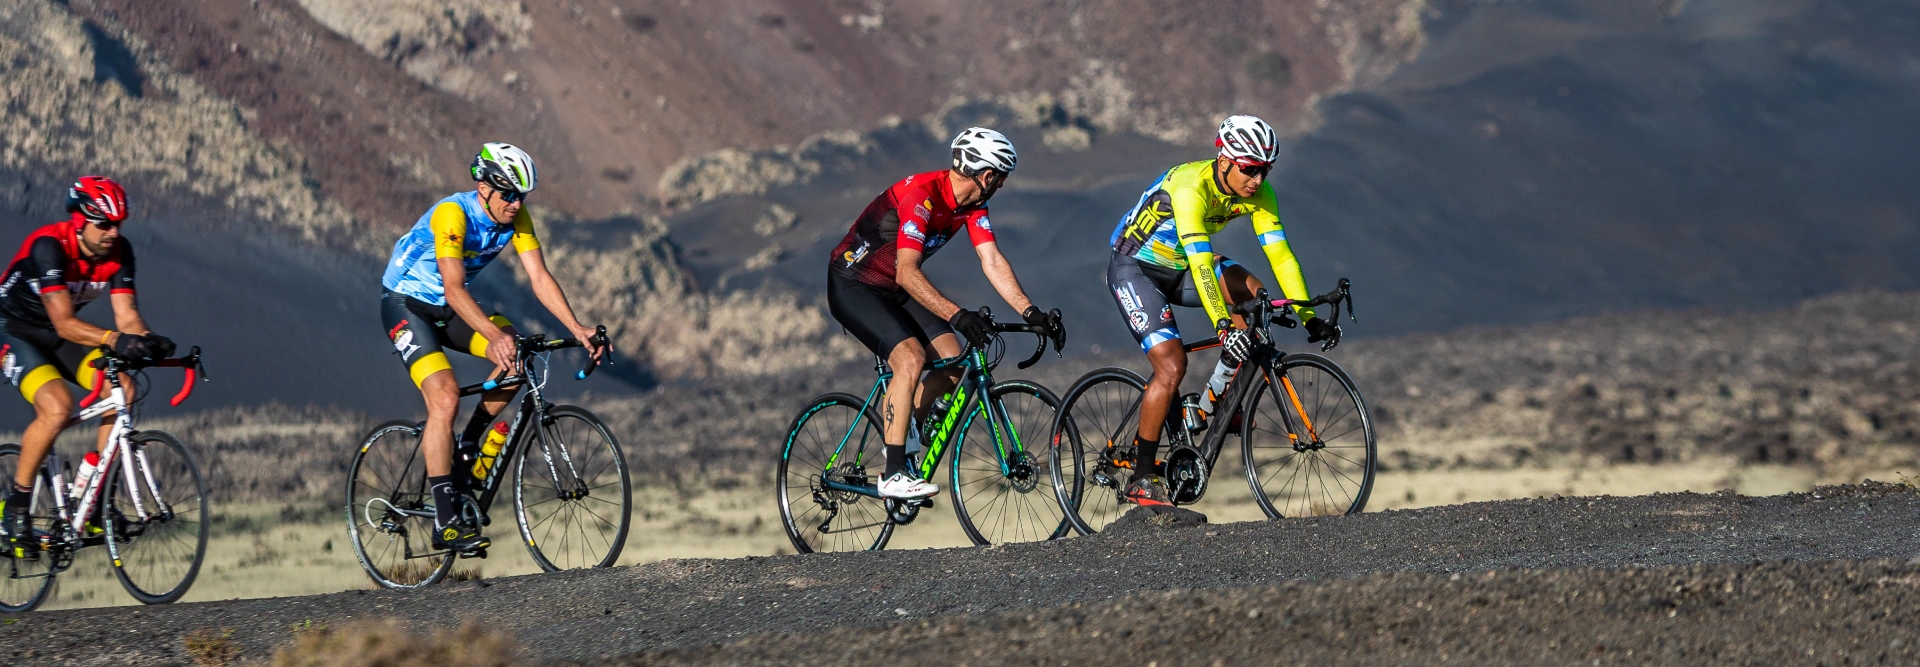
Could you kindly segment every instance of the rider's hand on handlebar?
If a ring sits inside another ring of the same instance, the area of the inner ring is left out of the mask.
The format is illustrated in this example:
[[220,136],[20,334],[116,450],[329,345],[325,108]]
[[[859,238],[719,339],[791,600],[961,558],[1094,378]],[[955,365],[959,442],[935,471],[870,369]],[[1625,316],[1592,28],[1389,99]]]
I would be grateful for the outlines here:
[[571,335],[586,347],[593,361],[597,363],[601,361],[605,355],[607,349],[594,339],[597,334],[595,329],[582,326],[571,327]]
[[114,355],[123,359],[139,361],[150,361],[170,356],[175,347],[171,340],[161,336],[151,334],[143,335],[121,332],[113,341],[111,348]]
[[500,369],[503,373],[510,374],[517,372],[518,357],[517,342],[513,335],[500,331],[489,337],[485,356]]
[[1064,325],[1057,309],[1049,312],[1043,312],[1036,306],[1031,306],[1021,315],[1029,326],[1042,327],[1048,332],[1048,337],[1058,341],[1063,341],[1065,337]]
[[1342,333],[1338,325],[1319,317],[1314,317],[1307,320],[1304,325],[1309,335],[1308,343],[1327,342],[1322,351],[1332,349],[1339,341]]
[[1218,338],[1222,345],[1223,355],[1231,365],[1237,365],[1244,362],[1251,355],[1253,340],[1248,331],[1229,326],[1218,331]]
[[976,347],[985,348],[992,342],[992,330],[985,318],[975,311],[962,309],[949,318],[949,323],[958,334]]

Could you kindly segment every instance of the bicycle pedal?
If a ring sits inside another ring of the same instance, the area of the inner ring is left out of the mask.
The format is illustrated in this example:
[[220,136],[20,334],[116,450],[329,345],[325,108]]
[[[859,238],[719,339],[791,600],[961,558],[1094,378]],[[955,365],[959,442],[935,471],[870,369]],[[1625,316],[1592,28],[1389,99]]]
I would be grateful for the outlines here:
[[913,504],[922,508],[930,508],[934,507],[934,500],[932,496],[915,500]]
[[484,559],[488,558],[488,550],[484,548],[465,552],[458,553],[458,559],[469,559],[473,558]]

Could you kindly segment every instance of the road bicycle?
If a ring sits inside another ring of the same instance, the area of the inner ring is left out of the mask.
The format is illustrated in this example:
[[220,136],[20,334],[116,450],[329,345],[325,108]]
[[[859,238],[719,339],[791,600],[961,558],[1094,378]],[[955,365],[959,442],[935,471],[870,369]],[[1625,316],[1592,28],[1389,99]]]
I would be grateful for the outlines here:
[[[489,511],[512,467],[513,507],[521,538],[542,571],[612,566],[621,554],[629,527],[632,491],[626,462],[615,437],[600,419],[584,408],[547,402],[542,392],[551,374],[549,358],[554,350],[581,347],[609,350],[604,326],[585,344],[572,338],[548,339],[544,335],[516,336],[520,373],[460,388],[462,398],[501,388],[527,386],[501,449],[483,478],[470,478],[478,497],[463,495],[462,515],[482,525],[490,524]],[[435,512],[420,441],[425,422],[394,420],[374,428],[353,458],[347,482],[345,516],[357,559],[372,579],[381,587],[401,589],[432,585],[447,576],[457,557],[485,557],[485,550],[463,554],[432,548]],[[574,377],[585,380],[598,365],[590,360]],[[456,463],[455,475],[471,474],[471,468]]]
[[[1224,393],[1214,414],[1201,419],[1199,395],[1188,394],[1170,408],[1164,427],[1165,476],[1174,505],[1196,504],[1207,492],[1210,476],[1229,435],[1241,435],[1242,462],[1255,500],[1268,518],[1362,512],[1370,495],[1376,467],[1376,434],[1366,403],[1351,377],[1330,359],[1314,353],[1285,353],[1276,348],[1268,325],[1299,326],[1288,314],[1289,307],[1332,306],[1330,322],[1338,322],[1343,304],[1353,320],[1349,280],[1341,279],[1336,290],[1306,301],[1270,300],[1265,290],[1232,310],[1246,317],[1253,340],[1252,352]],[[1064,397],[1051,432],[1052,476],[1059,503],[1076,532],[1090,535],[1131,508],[1124,498],[1146,380],[1128,368],[1111,367],[1094,370],[1077,381]],[[1183,345],[1187,353],[1220,346],[1217,338]],[[1320,351],[1330,351],[1339,341],[1338,328]]]
[[[182,597],[193,584],[205,556],[210,522],[206,483],[194,455],[173,436],[158,430],[135,430],[133,408],[146,394],[136,390],[137,399],[129,402],[122,374],[133,374],[136,389],[145,368],[183,367],[185,383],[169,403],[177,407],[190,396],[197,381],[207,379],[197,346],[184,357],[145,362],[104,355],[89,363],[96,373],[92,391],[80,402],[81,409],[62,429],[113,411],[117,413],[99,462],[101,471],[82,488],[72,488],[70,465],[50,449],[35,476],[29,511],[34,540],[18,549],[0,549],[7,577],[0,581],[0,611],[23,612],[37,608],[49,597],[57,577],[71,568],[80,549],[105,545],[118,581],[137,600],[146,604],[170,603]],[[22,447],[16,443],[0,444],[0,475],[10,482],[18,468]]]
[[[990,309],[980,309],[995,334],[986,349],[968,344],[959,355],[929,363],[928,370],[961,368],[956,388],[938,400],[921,429],[924,452],[909,455],[909,467],[923,479],[933,479],[949,446],[955,459],[947,486],[961,527],[976,545],[1062,537],[1070,530],[1045,484],[1048,449],[1030,438],[1050,425],[1059,400],[1042,385],[1021,379],[995,383],[991,376],[1006,351],[1001,333],[1032,333],[1039,339],[1033,355],[1016,366],[1023,370],[1038,362],[1051,341],[1057,355],[1065,340],[1055,327],[992,323]],[[896,526],[912,522],[921,508],[932,507],[932,498],[906,502],[881,499],[876,487],[884,460],[882,422],[873,403],[883,397],[892,375],[883,358],[875,361],[876,380],[864,399],[843,392],[817,396],[794,418],[781,451],[776,487],[782,522],[797,552],[883,550]],[[970,428],[977,421],[986,425],[986,439],[968,448]]]

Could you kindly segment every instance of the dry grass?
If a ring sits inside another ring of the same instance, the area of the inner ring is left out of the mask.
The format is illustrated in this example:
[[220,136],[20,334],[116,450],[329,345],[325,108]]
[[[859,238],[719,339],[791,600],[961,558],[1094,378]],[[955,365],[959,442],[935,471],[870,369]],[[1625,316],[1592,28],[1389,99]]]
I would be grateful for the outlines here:
[[232,664],[237,660],[239,653],[239,645],[233,640],[234,630],[226,628],[217,631],[210,629],[195,630],[184,637],[182,641],[185,649],[197,667],[224,667]]
[[510,633],[470,623],[455,629],[437,629],[424,635],[413,632],[396,620],[354,623],[337,628],[321,626],[297,634],[293,643],[276,651],[268,664],[274,667],[428,667],[447,666],[470,667],[506,667],[525,664],[521,659],[521,652]]

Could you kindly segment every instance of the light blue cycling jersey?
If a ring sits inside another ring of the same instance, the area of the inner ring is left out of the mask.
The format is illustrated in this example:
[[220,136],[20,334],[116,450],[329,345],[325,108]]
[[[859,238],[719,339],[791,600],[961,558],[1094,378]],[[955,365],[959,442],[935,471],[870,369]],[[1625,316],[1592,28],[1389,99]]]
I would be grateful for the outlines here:
[[410,230],[397,241],[381,282],[386,289],[435,305],[446,305],[443,280],[437,262],[438,256],[459,254],[465,269],[465,281],[469,282],[511,243],[518,253],[540,248],[527,208],[521,208],[511,225],[495,225],[475,191],[466,191],[445,198],[420,217]]

